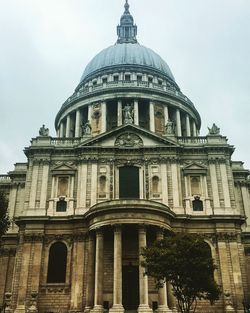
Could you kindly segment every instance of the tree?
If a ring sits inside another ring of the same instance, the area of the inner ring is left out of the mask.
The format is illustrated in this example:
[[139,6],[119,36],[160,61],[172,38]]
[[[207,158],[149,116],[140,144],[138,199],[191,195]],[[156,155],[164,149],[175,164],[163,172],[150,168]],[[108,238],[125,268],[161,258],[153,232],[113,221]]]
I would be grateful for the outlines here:
[[142,254],[144,257],[144,261],[142,264],[146,270],[146,274],[155,278],[158,289],[162,286],[163,282],[168,281],[172,284],[173,289],[173,293],[177,300],[180,312],[183,313],[195,312],[198,299],[202,299],[209,300],[211,305],[213,304],[215,300],[218,300],[221,292],[219,287],[214,279],[214,271],[216,267],[213,262],[210,248],[200,236],[194,234],[180,233],[155,242],[152,246],[143,249]]
[[7,210],[8,206],[8,201],[6,197],[6,194],[2,191],[0,191],[0,238],[5,234],[8,229],[10,225],[10,221]]

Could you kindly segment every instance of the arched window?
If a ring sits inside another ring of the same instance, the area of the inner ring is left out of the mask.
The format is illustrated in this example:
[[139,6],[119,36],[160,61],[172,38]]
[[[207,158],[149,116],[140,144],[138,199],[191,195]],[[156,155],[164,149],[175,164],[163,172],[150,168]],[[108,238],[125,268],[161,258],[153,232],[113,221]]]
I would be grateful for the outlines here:
[[193,211],[203,211],[203,202],[198,198],[200,197],[195,197],[195,200],[192,201],[193,209]]
[[65,244],[61,242],[56,242],[50,247],[49,254],[48,268],[47,279],[47,283],[65,283],[66,279],[66,275],[67,257],[67,248]]
[[159,193],[159,177],[157,176],[153,176],[152,181],[152,192],[153,194],[158,193]]
[[56,212],[66,212],[67,208],[67,203],[64,199],[60,199],[56,204]]

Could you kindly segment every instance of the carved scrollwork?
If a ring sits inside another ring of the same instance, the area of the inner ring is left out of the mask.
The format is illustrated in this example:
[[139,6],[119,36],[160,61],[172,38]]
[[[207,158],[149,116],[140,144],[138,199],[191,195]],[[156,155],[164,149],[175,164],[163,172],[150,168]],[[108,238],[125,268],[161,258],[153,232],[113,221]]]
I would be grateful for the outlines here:
[[122,134],[117,137],[115,142],[115,146],[117,147],[126,148],[143,147],[143,142],[141,138],[136,134],[128,132],[123,134]]

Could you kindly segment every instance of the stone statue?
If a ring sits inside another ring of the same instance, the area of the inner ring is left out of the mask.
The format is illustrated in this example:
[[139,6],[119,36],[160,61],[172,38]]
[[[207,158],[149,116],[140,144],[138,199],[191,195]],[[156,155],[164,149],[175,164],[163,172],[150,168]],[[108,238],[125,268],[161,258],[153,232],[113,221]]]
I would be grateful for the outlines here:
[[82,126],[82,134],[87,136],[91,135],[92,128],[89,120],[84,124]]
[[214,122],[211,128],[208,127],[209,133],[209,135],[220,135],[220,127],[219,129],[215,123]]
[[165,131],[166,135],[174,135],[175,131],[174,122],[173,122],[170,120],[168,120],[165,127]]
[[133,107],[130,105],[128,104],[127,103],[123,109],[124,124],[126,124],[133,123],[134,113]]
[[46,126],[44,125],[43,124],[39,131],[39,136],[47,136],[45,137],[49,136],[49,129],[44,127]]

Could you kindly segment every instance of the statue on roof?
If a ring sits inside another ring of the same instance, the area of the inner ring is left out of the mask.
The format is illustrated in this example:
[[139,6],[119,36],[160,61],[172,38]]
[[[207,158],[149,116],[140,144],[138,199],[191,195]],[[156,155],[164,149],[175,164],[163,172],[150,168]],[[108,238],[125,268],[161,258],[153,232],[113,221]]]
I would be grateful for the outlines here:
[[123,111],[124,123],[125,124],[132,124],[134,119],[134,110],[132,106],[133,105],[126,104],[122,111]]
[[220,135],[220,128],[218,127],[217,126],[214,122],[211,128],[208,127],[209,133],[209,135]]
[[43,124],[39,131],[39,136],[44,136],[45,137],[49,136],[49,129],[44,126],[46,125]]

